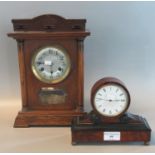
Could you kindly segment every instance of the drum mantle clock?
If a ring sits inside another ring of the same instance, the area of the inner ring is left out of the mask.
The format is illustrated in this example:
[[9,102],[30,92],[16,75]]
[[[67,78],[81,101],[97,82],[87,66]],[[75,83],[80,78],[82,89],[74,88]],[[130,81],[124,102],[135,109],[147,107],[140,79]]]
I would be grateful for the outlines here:
[[93,109],[89,114],[81,117],[74,118],[72,125],[72,144],[84,143],[88,143],[93,142],[93,143],[112,142],[143,142],[147,145],[150,140],[151,134],[151,130],[147,122],[143,117],[126,112],[130,104],[130,96],[129,92],[123,83],[118,79],[111,77],[106,77],[96,82],[92,89],[91,94],[91,102]]
[[55,15],[43,15],[30,19],[18,19],[12,20],[14,28],[14,32],[7,35],[17,40],[18,48],[19,63],[20,73],[21,86],[22,102],[22,110],[18,114],[15,121],[14,127],[44,126],[57,125],[70,125],[72,119],[76,116],[80,116],[84,114],[83,101],[83,62],[84,64],[83,55],[83,42],[86,36],[91,34],[85,30],[86,19],[66,19],[62,17]]

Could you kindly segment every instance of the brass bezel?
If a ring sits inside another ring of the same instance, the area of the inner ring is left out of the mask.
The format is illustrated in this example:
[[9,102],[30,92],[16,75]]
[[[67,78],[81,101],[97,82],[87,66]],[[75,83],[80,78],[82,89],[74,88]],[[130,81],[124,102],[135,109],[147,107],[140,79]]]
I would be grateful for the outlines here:
[[[58,83],[62,81],[69,75],[71,68],[71,64],[69,55],[66,49],[61,46],[57,45],[48,45],[50,46],[45,46],[38,49],[34,54],[32,58],[31,65],[32,71],[36,78],[41,81],[49,84],[54,84]],[[51,48],[49,47],[54,48],[55,48],[61,51],[65,55],[68,67],[66,71],[63,75],[64,76],[62,76],[58,78],[53,80],[52,79],[48,80],[50,79],[46,79],[42,76],[40,75],[35,66],[35,59],[38,54],[41,50],[47,48]]]

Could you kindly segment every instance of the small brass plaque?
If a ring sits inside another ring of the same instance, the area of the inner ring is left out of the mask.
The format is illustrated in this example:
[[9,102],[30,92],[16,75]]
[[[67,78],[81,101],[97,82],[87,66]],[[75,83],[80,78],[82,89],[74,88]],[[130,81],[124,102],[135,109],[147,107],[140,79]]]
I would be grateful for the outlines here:
[[39,93],[39,95],[40,99],[43,104],[60,104],[65,103],[66,97],[67,96],[65,92],[63,92],[65,91],[61,89],[57,89],[46,87],[48,88],[42,88]]

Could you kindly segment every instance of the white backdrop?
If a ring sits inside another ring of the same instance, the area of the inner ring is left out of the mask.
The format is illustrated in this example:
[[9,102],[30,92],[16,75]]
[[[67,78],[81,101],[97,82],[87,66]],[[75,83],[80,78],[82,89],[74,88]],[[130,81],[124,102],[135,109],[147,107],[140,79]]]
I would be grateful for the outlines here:
[[[147,118],[153,129],[155,115],[154,111],[155,107],[155,33],[155,2],[0,2],[0,73],[0,95],[1,99],[15,98],[20,98],[20,88],[19,75],[17,49],[15,40],[7,37],[7,33],[13,31],[13,27],[10,19],[31,18],[44,14],[57,14],[66,18],[83,18],[87,19],[86,27],[91,32],[91,36],[86,38],[85,43],[85,99],[85,107],[86,111],[91,111],[90,101],[89,103],[90,95],[90,90],[94,83],[101,78],[107,76],[113,76],[119,78],[125,83],[131,94],[131,105],[129,109],[130,112],[139,114]],[[152,144],[154,144],[154,134],[152,134]],[[2,103],[0,99],[0,105]]]

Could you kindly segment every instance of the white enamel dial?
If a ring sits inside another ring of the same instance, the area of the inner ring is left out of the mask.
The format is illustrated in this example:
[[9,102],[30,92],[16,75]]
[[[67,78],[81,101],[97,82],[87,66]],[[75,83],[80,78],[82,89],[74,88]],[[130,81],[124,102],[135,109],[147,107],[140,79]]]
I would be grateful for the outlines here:
[[39,50],[35,55],[32,60],[32,68],[33,72],[38,79],[44,82],[49,83],[56,83],[61,81],[69,74],[70,68],[70,61],[68,56],[65,50],[57,47],[52,47],[52,46],[50,47],[46,47]]
[[122,87],[118,85],[114,84],[107,84],[109,85],[105,85],[97,90],[97,91],[94,98],[94,105],[96,109],[101,115],[105,116],[112,117],[116,116],[120,114],[127,108],[128,104],[128,96],[126,90]]

